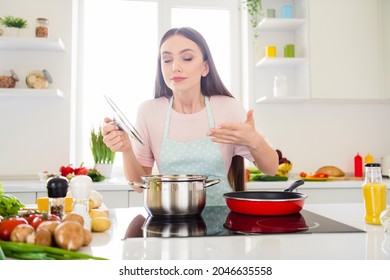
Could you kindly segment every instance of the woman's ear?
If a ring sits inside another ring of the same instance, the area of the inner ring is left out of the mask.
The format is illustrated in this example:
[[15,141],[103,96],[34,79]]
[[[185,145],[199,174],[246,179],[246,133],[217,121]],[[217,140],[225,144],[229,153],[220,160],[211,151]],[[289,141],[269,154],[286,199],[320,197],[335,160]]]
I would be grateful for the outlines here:
[[206,77],[208,75],[209,71],[209,66],[207,61],[205,61],[204,64],[204,70],[202,74],[202,77]]

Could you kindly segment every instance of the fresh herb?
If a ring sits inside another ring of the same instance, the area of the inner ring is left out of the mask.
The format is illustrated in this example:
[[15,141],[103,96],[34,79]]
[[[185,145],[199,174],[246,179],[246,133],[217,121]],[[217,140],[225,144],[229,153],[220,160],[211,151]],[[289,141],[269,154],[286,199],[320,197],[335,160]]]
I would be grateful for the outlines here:
[[253,29],[255,38],[257,38],[259,36],[257,28],[257,26],[263,14],[262,1],[263,0],[244,0],[241,2],[243,2],[247,9],[248,13],[250,17],[250,22]]
[[7,27],[11,27],[18,28],[22,29],[27,27],[27,20],[21,18],[10,16],[5,16],[2,18],[0,18],[0,25],[3,25]]
[[105,178],[105,176],[104,176],[99,172],[95,169],[90,169],[88,173],[87,174],[92,180],[94,182],[100,182],[104,180]]
[[18,214],[19,210],[24,206],[16,197],[10,194],[4,194],[4,190],[1,184],[0,185],[0,216],[10,216]]
[[28,260],[92,260],[106,260],[106,258],[96,257],[90,255],[68,250],[63,249],[55,247],[45,246],[38,245],[25,243],[6,241],[0,240],[0,252],[1,248],[5,256],[10,258]]
[[101,132],[101,128],[99,128],[96,132],[94,128],[93,129],[92,127],[90,137],[91,135],[90,144],[91,150],[93,155],[94,161],[97,164],[111,164],[114,162],[115,156],[115,152],[111,151],[111,149],[107,147],[105,143],[103,141],[103,136]]

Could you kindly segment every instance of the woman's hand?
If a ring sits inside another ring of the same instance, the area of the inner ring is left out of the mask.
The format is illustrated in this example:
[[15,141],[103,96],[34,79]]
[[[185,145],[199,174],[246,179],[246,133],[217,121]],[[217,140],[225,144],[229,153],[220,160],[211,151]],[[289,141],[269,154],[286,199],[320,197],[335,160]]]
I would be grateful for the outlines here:
[[253,110],[248,111],[246,120],[242,123],[227,123],[221,124],[219,128],[215,128],[210,130],[209,134],[212,138],[212,141],[220,143],[228,144],[232,144],[244,146],[248,147],[249,149],[257,146],[259,141],[258,138],[262,136],[257,133],[255,126],[253,115]]
[[256,131],[253,115],[253,110],[248,111],[246,120],[242,123],[227,123],[221,124],[219,128],[211,129],[209,133],[211,140],[218,143],[239,145],[247,147],[254,159],[254,164],[263,172],[267,174],[273,175],[276,173],[278,166],[278,156],[275,150],[271,148],[262,135]]
[[131,150],[132,146],[131,147],[131,142],[127,133],[121,130],[119,130],[118,126],[112,124],[112,120],[109,118],[105,118],[104,121],[104,125],[103,125],[101,130],[103,137],[103,142],[114,152],[125,152]]

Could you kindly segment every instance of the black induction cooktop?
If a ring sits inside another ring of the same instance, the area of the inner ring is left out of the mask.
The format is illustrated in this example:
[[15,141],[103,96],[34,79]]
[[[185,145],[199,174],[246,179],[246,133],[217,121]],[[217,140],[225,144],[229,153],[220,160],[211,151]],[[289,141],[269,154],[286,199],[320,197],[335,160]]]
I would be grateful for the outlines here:
[[296,214],[279,216],[261,216],[245,215],[231,212],[227,206],[206,206],[200,216],[191,217],[173,218],[154,217],[145,215],[143,223],[135,223],[131,221],[129,227],[135,224],[138,228],[127,231],[130,232],[139,232],[135,235],[125,234],[124,238],[151,237],[202,237],[242,235],[279,234],[288,234],[341,233],[364,232],[365,231],[314,213],[309,211],[303,210]]

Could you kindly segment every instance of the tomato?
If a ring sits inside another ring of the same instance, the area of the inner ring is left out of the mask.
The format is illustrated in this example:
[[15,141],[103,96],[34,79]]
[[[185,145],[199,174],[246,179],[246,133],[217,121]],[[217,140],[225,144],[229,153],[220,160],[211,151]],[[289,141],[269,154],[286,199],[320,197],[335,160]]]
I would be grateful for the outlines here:
[[45,221],[59,221],[60,223],[61,219],[57,216],[52,214],[42,213],[44,214],[31,214],[27,217],[25,218],[30,225],[34,227],[34,229],[37,229],[40,224]]
[[11,238],[10,237],[11,233],[16,226],[20,224],[28,224],[28,221],[27,223],[26,219],[19,217],[12,217],[2,221],[0,224],[0,239],[7,241]]
[[308,175],[304,172],[301,172],[299,175],[300,177],[304,178]]
[[324,173],[315,173],[311,174],[311,177],[316,178],[328,178],[329,176],[328,174]]
[[59,172],[60,170],[61,175],[65,177],[69,174],[71,174],[75,171],[74,170],[70,165],[66,166],[61,166]]
[[81,168],[76,168],[74,171],[75,175],[87,175],[87,174],[90,170],[84,167],[79,167]]

